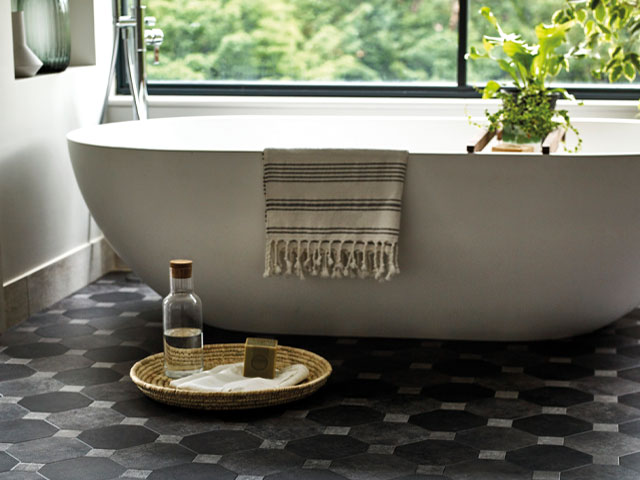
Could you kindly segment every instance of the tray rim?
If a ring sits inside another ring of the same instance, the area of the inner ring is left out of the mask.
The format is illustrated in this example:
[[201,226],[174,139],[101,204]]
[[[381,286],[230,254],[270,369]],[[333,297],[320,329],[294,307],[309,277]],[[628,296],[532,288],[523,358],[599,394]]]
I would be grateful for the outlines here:
[[[145,381],[138,376],[136,372],[144,364],[162,359],[164,353],[162,352],[150,355],[136,362],[130,369],[129,376],[133,382],[144,395],[149,396],[147,391],[159,394],[170,395],[174,398],[178,398],[182,395],[197,396],[211,401],[217,398],[224,399],[256,397],[272,394],[282,393],[293,394],[299,390],[302,394],[299,400],[313,393],[323,386],[333,371],[330,362],[323,357],[313,352],[301,348],[278,345],[278,348],[292,352],[300,352],[305,355],[314,357],[319,363],[323,364],[323,373],[315,379],[291,386],[250,391],[232,392],[208,392],[184,389],[159,385]],[[203,346],[205,350],[212,350],[226,348],[243,348],[245,343],[220,343],[216,344],[207,344]],[[269,405],[276,405],[297,400],[288,398],[286,394],[281,402],[275,401]],[[149,397],[156,401],[171,405],[176,405],[153,397]],[[211,409],[210,405],[201,408]],[[243,409],[248,407],[244,406],[239,408]]]

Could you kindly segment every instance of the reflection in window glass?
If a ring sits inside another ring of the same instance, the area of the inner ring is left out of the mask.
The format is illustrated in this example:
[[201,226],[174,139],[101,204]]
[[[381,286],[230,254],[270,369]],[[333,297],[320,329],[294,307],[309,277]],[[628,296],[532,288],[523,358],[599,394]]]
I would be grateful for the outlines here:
[[[554,12],[566,6],[566,0],[469,0],[469,45],[480,46],[483,34],[495,35],[495,29],[478,13],[482,6],[489,6],[506,33],[518,33],[527,41],[532,43],[536,42],[534,27],[540,23],[550,24]],[[553,81],[557,84],[567,83],[582,84],[608,84],[607,79],[597,80],[589,72],[598,65],[592,60],[588,59],[575,60],[571,61],[569,73],[564,71]],[[468,80],[471,85],[483,85],[487,80],[510,81],[508,75],[497,67],[494,62],[483,60],[467,61]],[[579,42],[583,37],[579,25],[570,32],[570,39]],[[628,83],[624,79],[618,83]]]
[[458,0],[193,0],[147,0],[147,14],[157,17],[157,26],[166,32],[159,65],[154,65],[150,52],[148,75],[151,80],[188,81],[263,82],[399,82],[451,84],[456,81],[456,64],[458,29]]

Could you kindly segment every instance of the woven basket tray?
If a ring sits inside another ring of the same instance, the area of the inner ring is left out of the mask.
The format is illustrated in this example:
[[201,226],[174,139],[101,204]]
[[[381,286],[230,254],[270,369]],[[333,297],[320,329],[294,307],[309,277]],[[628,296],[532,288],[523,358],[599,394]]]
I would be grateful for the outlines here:
[[[152,355],[134,364],[130,372],[131,379],[144,394],[161,403],[185,408],[215,410],[233,410],[259,408],[281,404],[301,399],[313,393],[325,384],[332,370],[330,363],[320,356],[306,350],[283,346],[278,346],[276,358],[276,368],[281,368],[298,363],[304,364],[309,370],[309,376],[303,383],[293,386],[250,392],[200,392],[176,388],[169,386],[171,379],[164,375],[164,364],[163,353]],[[244,358],[244,344],[213,344],[204,346],[204,356],[205,370],[223,364],[242,362]]]

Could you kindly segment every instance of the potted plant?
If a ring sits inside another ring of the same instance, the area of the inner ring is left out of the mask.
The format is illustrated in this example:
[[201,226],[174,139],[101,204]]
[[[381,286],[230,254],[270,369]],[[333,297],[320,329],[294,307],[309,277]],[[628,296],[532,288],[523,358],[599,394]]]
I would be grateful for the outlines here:
[[[501,107],[494,113],[485,112],[491,133],[502,130],[502,138],[504,142],[521,144],[532,143],[540,143],[550,132],[561,127],[579,134],[572,124],[567,110],[554,110],[557,98],[574,99],[564,88],[550,88],[548,82],[564,69],[568,70],[571,53],[558,53],[558,49],[566,42],[566,35],[575,23],[575,20],[549,25],[539,24],[534,28],[538,43],[529,46],[520,35],[504,32],[489,7],[484,7],[479,11],[483,16],[496,30],[497,36],[483,36],[482,52],[472,46],[467,57],[473,60],[487,59],[496,62],[513,80],[515,86],[510,89],[505,88],[496,81],[489,81],[481,91],[484,99],[498,98],[502,101]],[[574,150],[578,150],[582,143],[578,135],[578,143]]]

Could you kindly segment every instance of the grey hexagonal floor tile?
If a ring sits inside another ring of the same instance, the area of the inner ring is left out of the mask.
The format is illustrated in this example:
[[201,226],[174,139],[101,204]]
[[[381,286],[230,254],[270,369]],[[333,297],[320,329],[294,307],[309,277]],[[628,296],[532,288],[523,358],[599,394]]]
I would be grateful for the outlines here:
[[430,433],[422,427],[410,423],[388,422],[375,422],[356,426],[351,428],[349,435],[370,445],[390,445],[397,446],[428,439]]
[[48,437],[15,444],[10,447],[7,451],[23,463],[45,464],[84,456],[90,449],[86,444],[74,438],[54,437]]
[[455,410],[437,410],[412,416],[409,421],[414,424],[431,431],[442,431],[455,432],[481,426],[487,423],[486,419],[465,411]]
[[177,480],[181,479],[196,480],[233,480],[237,477],[236,473],[230,471],[218,465],[201,463],[192,463],[162,468],[153,471],[147,478],[149,480]]
[[243,451],[222,456],[218,464],[230,470],[242,475],[264,476],[284,470],[301,466],[303,463],[303,459],[288,451],[275,449],[257,449]]
[[107,368],[82,368],[80,369],[69,370],[56,374],[54,378],[68,385],[89,386],[114,382],[120,379],[122,375],[114,370]]
[[21,378],[28,377],[35,373],[35,370],[25,365],[15,364],[0,364],[0,382],[10,380]]
[[482,460],[478,459],[457,464],[445,467],[445,474],[452,480],[529,480],[533,477],[531,471],[513,464],[507,462],[492,460]]
[[259,420],[248,425],[247,431],[263,439],[280,440],[293,440],[308,437],[319,434],[323,431],[324,426],[305,418],[279,417],[274,417]]
[[462,444],[447,440],[427,440],[397,447],[394,454],[413,462],[418,465],[447,465],[472,460],[477,458],[479,452],[475,449]]
[[52,414],[47,417],[47,421],[62,429],[71,430],[84,431],[104,427],[118,425],[126,417],[110,408],[98,408],[89,406],[84,408],[70,410]]
[[478,450],[504,451],[508,451],[537,444],[537,436],[511,428],[493,427],[485,426],[469,430],[458,432],[455,437],[455,441],[461,443],[468,445]]
[[415,469],[415,465],[411,462],[394,455],[388,455],[365,453],[335,460],[331,464],[331,470],[350,480],[390,480],[396,478],[400,475],[406,475],[412,473]]
[[203,454],[212,454],[219,455],[246,450],[254,449],[260,446],[262,441],[250,433],[234,430],[217,430],[208,432],[187,436],[180,443],[196,452]]
[[638,472],[629,469],[622,466],[608,465],[589,465],[568,471],[562,473],[562,480],[638,480]]
[[592,431],[570,436],[565,439],[565,445],[576,450],[584,452],[594,456],[619,457],[635,453],[640,452],[640,439],[616,432]]

